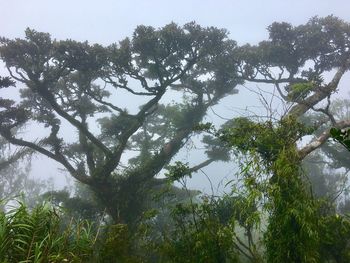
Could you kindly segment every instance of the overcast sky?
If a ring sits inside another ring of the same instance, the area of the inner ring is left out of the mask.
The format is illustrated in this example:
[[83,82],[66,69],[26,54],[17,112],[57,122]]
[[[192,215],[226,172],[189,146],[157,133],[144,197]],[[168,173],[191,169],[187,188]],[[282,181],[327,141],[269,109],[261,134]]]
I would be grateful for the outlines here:
[[274,21],[287,21],[296,24],[304,23],[311,17],[316,15],[323,16],[333,14],[346,20],[350,20],[350,1],[346,0],[232,0],[178,0],[174,1],[160,0],[101,0],[97,1],[85,0],[0,0],[0,32],[1,36],[14,37],[22,36],[26,26],[37,30],[51,33],[53,37],[61,39],[71,38],[77,40],[86,40],[106,44],[118,41],[126,36],[130,36],[133,30],[137,25],[142,24],[160,27],[172,21],[181,24],[191,21],[195,21],[204,26],[214,26],[229,29],[232,38],[241,42],[257,42],[266,36],[266,27]]
[[[71,39],[107,45],[131,35],[135,27],[141,24],[159,27],[171,22],[182,24],[187,22],[194,21],[203,26],[214,26],[229,29],[230,37],[240,44],[249,43],[254,44],[268,37],[266,27],[275,21],[286,21],[296,25],[304,23],[314,16],[326,16],[332,14],[350,22],[350,0],[344,0],[230,0],[178,0],[174,1],[160,0],[126,0],[122,1],[102,0],[97,1],[85,0],[0,0],[0,36],[11,38],[24,36],[24,31],[27,27],[44,32],[49,32],[53,38],[62,39]],[[57,174],[55,169],[45,168],[50,166],[36,165],[33,173],[53,175]],[[193,179],[192,185],[198,185],[202,189],[203,178]],[[208,173],[218,172],[212,168]],[[217,184],[218,180],[213,179],[213,184]]]

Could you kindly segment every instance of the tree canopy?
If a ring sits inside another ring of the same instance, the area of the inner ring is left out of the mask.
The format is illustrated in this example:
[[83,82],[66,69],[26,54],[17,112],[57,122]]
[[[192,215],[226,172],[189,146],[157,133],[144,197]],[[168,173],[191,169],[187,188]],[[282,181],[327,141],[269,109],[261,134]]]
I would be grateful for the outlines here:
[[[12,78],[20,86],[21,101],[17,103],[9,102],[2,105],[4,118],[0,130],[0,134],[12,144],[27,147],[52,159],[64,166],[75,179],[90,186],[115,220],[127,221],[136,216],[130,211],[139,209],[148,188],[158,184],[155,176],[179,150],[205,115],[208,108],[233,91],[239,81],[236,77],[236,62],[229,56],[236,46],[235,42],[228,39],[226,31],[213,28],[203,28],[192,22],[182,27],[172,24],[159,29],[143,26],[137,28],[132,37],[106,47],[96,44],[81,43],[71,40],[62,41],[52,40],[49,34],[27,29],[25,39],[1,39],[0,54]],[[13,132],[13,128],[33,122],[47,131],[47,135],[33,141],[17,137]],[[173,105],[161,103],[161,99],[171,90],[179,92],[183,100]],[[121,165],[122,156],[128,150],[134,150],[139,153],[125,169]],[[125,108],[115,104],[118,99],[125,100],[123,96],[128,96]],[[70,134],[77,134],[69,141],[65,136],[68,125]],[[137,105],[137,101],[140,96],[142,102]],[[94,125],[98,121],[99,126]]]
[[[307,134],[316,135],[311,143],[298,150],[299,159],[303,158],[326,142],[330,135],[329,128],[333,126],[338,129],[350,127],[350,120],[337,118],[330,110],[331,97],[337,90],[341,79],[350,67],[349,51],[350,39],[350,24],[332,16],[322,18],[314,17],[306,25],[294,26],[287,23],[274,23],[268,27],[269,39],[254,45],[237,46],[235,41],[229,39],[225,30],[212,27],[204,28],[194,23],[189,23],[181,27],[173,23],[158,29],[145,26],[137,27],[132,37],[108,46],[70,40],[54,40],[49,34],[27,29],[25,39],[13,39],[1,38],[0,55],[11,77],[2,79],[3,87],[18,88],[22,99],[16,102],[1,98],[1,118],[0,135],[11,143],[42,154],[58,162],[78,181],[89,186],[115,221],[132,222],[139,216],[147,199],[149,189],[165,183],[163,179],[157,179],[156,175],[163,169],[183,146],[202,121],[208,109],[226,96],[237,92],[236,87],[245,82],[271,84],[288,107],[281,119],[300,118],[310,110],[318,111],[326,117],[325,122],[313,121],[312,129],[298,135],[296,140]],[[217,140],[207,136],[202,140],[207,144],[208,159],[187,171],[194,171],[217,160],[229,160],[228,150]],[[13,130],[33,123],[47,132],[40,138],[30,139],[16,135]],[[244,148],[244,143],[271,143],[264,141],[250,141],[250,133],[246,133],[247,137],[241,138]],[[177,98],[176,102],[169,102],[169,98]],[[236,120],[236,126],[245,122]],[[334,74],[330,81],[325,77]]]
[[[49,34],[27,29],[24,39],[0,38],[0,57],[8,71],[8,76],[0,77],[0,89],[16,90],[21,97],[16,101],[4,97],[0,97],[0,151],[5,142],[15,146],[16,151],[7,157],[0,155],[0,175],[17,160],[28,154],[39,153],[59,163],[81,184],[73,198],[68,191],[48,192],[57,206],[64,205],[67,214],[96,221],[107,213],[112,219],[98,253],[101,261],[119,259],[135,261],[139,254],[130,256],[129,252],[140,248],[140,257],[154,260],[163,258],[171,262],[240,262],[242,257],[253,262],[349,262],[350,221],[331,200],[323,198],[326,191],[334,191],[333,199],[339,196],[339,180],[345,177],[350,169],[349,155],[350,102],[346,99],[334,99],[342,80],[350,68],[350,24],[334,16],[314,17],[305,24],[297,26],[278,21],[268,27],[269,38],[255,45],[248,44],[241,46],[229,38],[226,30],[213,27],[204,28],[192,22],[182,26],[172,23],[161,28],[142,26],[136,28],[132,37],[107,46],[71,40],[55,40]],[[46,251],[50,251],[51,233],[60,240],[58,218],[55,208],[40,207],[31,213],[23,205],[8,213],[0,213],[3,244],[0,257],[9,258],[15,251],[19,258],[34,258],[33,251],[39,255],[38,244],[45,246]],[[231,119],[219,128],[213,124],[204,122],[208,109],[227,96],[238,92],[240,85],[252,85],[251,91],[260,94],[259,86],[267,92],[272,99],[278,98],[282,105],[278,110],[262,95],[261,100],[269,110],[267,116],[241,116]],[[232,183],[232,193],[223,197],[203,197],[202,201],[194,200],[198,192],[176,188],[171,184],[216,161],[235,161],[239,169],[237,182]],[[202,132],[201,137],[207,159],[193,166],[177,161],[171,162],[193,135]],[[86,235],[86,255],[93,254],[100,229],[96,229],[96,237],[92,237],[92,224],[81,228]],[[36,226],[45,222],[41,236],[32,250],[33,235],[37,237]],[[73,222],[66,232],[66,237],[77,241]],[[329,176],[315,187],[310,184],[315,176]],[[24,239],[19,242],[14,229],[18,229]],[[49,221],[37,220],[47,211]],[[39,134],[30,134],[34,127],[41,129]],[[8,244],[14,244],[19,250],[8,250]],[[165,168],[165,178],[156,177]],[[73,245],[71,254],[81,253]],[[161,212],[146,209],[161,207]],[[76,236],[81,237],[78,223]],[[18,178],[2,176],[2,180]],[[264,250],[260,251],[259,240]],[[261,237],[254,237],[256,231]]]

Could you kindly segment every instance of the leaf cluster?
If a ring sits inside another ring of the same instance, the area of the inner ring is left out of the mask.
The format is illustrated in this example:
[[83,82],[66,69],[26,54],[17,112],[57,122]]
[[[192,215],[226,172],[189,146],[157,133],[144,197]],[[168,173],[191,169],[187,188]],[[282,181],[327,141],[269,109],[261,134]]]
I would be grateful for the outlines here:
[[6,213],[1,212],[0,217],[0,258],[1,262],[62,262],[66,261],[73,262],[88,262],[92,256],[94,245],[96,238],[95,234],[92,230],[92,224],[86,221],[76,222],[74,220],[63,230],[61,229],[59,211],[53,207],[48,203],[38,206],[31,211],[21,202],[19,206],[12,209]]
[[303,136],[310,133],[312,129],[305,126],[291,117],[283,119],[277,123],[273,123],[272,121],[260,122],[255,122],[247,118],[239,117],[241,118],[236,118],[226,124],[226,127],[219,131],[217,135],[219,138],[238,151],[244,153],[251,153],[256,152],[269,164],[277,159],[278,154],[284,147],[292,145]]
[[331,128],[330,133],[332,137],[333,138],[340,143],[350,151],[350,134],[349,129],[345,130],[342,130],[337,128]]

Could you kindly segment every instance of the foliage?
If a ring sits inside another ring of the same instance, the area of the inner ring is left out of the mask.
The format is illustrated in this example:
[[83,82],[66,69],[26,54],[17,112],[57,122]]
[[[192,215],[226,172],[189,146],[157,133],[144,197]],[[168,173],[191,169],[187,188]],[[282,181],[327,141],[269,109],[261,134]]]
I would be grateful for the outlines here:
[[345,147],[350,151],[350,136],[349,129],[347,130],[343,130],[335,128],[332,128],[330,131],[331,136]]
[[172,216],[175,226],[173,231],[165,234],[163,244],[161,244],[160,251],[169,262],[238,262],[238,253],[236,248],[232,244],[234,237],[234,225],[229,223],[225,224],[221,224],[218,217],[215,213],[214,209],[214,203],[210,203],[207,201],[200,205],[192,204],[181,204],[177,205],[172,212]]
[[[277,76],[276,80],[280,82],[282,75],[271,74],[270,67],[282,69],[287,72],[288,81],[306,82],[313,81],[318,84],[323,80],[321,76],[322,73],[336,67],[343,66],[347,59],[347,46],[349,42],[349,36],[350,32],[348,23],[334,16],[329,16],[325,17],[312,17],[306,24],[295,26],[285,22],[274,22],[268,27],[269,35],[269,39],[265,41],[261,41],[257,46],[246,45],[241,47],[240,55],[244,57],[245,63],[242,68],[242,72],[246,78],[251,79],[258,78],[257,74],[259,73],[266,77],[266,80],[273,79],[273,76]],[[302,69],[308,61],[314,61],[313,65],[306,69]],[[294,79],[295,75],[301,73],[304,78]]]
[[[254,46],[248,45],[238,47],[234,41],[227,39],[227,31],[214,28],[203,28],[193,23],[180,27],[173,23],[159,29],[143,26],[137,27],[132,37],[106,47],[96,44],[52,40],[49,34],[26,30],[26,39],[0,39],[0,55],[12,78],[0,78],[0,88],[15,88],[13,80],[22,85],[20,102],[0,98],[1,117],[0,135],[11,143],[45,155],[64,166],[75,179],[88,186],[97,198],[96,210],[88,203],[94,199],[75,198],[64,192],[54,193],[57,202],[87,218],[105,209],[117,224],[108,226],[96,250],[92,226],[76,223],[61,232],[56,210],[39,208],[30,213],[23,205],[8,214],[2,213],[2,260],[17,262],[45,257],[42,261],[81,260],[96,253],[102,262],[147,260],[151,262],[238,262],[244,259],[253,262],[349,262],[349,219],[344,215],[335,214],[334,203],[316,198],[302,169],[302,160],[323,144],[323,150],[332,144],[327,144],[329,125],[336,126],[329,133],[349,150],[349,118],[336,116],[330,107],[332,94],[337,91],[341,78],[350,68],[349,52],[350,38],[349,24],[333,16],[322,18],[315,17],[305,24],[295,27],[287,23],[274,23],[268,27],[269,39]],[[259,121],[249,118],[237,118],[227,122],[221,130],[214,132],[211,124],[201,124],[208,109],[226,96],[235,92],[235,87],[243,81],[272,84],[288,107],[280,120],[266,119]],[[201,204],[192,200],[196,193],[190,193],[184,203],[175,202],[161,212],[152,194],[159,195],[170,189],[179,196],[184,194],[168,184],[181,179],[213,161],[230,161],[232,151],[239,159],[239,180],[232,188],[232,194],[223,198],[204,198]],[[193,133],[204,129],[212,132],[202,137],[208,160],[192,168],[180,162],[168,165]],[[16,136],[16,129],[33,123],[47,130],[46,135],[34,142]],[[342,158],[330,147],[322,158],[330,157],[336,168],[346,167],[347,158]],[[305,125],[300,121],[310,109],[325,115],[316,122]],[[313,142],[299,150],[297,142],[307,135],[313,135]],[[126,106],[114,99],[122,98],[126,94],[136,102]],[[66,138],[62,123],[68,124],[75,138]],[[168,171],[166,180],[155,176],[166,166]],[[124,165],[124,154],[132,152],[136,154]],[[254,231],[260,231],[264,222],[263,237],[254,238]],[[178,96],[179,101],[164,103],[172,95]],[[333,74],[333,78],[326,84],[326,74]],[[160,223],[168,220],[168,227],[160,228]],[[327,100],[324,108],[315,108]],[[237,233],[240,229],[244,234],[245,240]],[[96,121],[100,126],[91,127]]]
[[45,187],[49,187],[50,183],[50,180],[35,179],[30,177],[29,173],[31,169],[30,161],[31,157],[27,151],[23,151],[19,149],[13,150],[3,138],[0,138],[0,210],[3,211],[7,201],[9,201],[15,197],[22,196],[26,201],[27,205],[31,206],[35,206],[38,197],[43,191]]
[[318,218],[316,202],[311,197],[301,177],[300,164],[297,153],[294,148],[281,151],[274,165],[273,183],[269,194],[271,199],[271,214],[269,220],[269,225],[265,236],[266,240],[267,257],[269,262],[319,262],[318,247],[319,245]]
[[106,232],[106,236],[101,249],[100,247],[99,258],[98,258],[99,262],[121,262],[130,263],[143,262],[135,255],[135,251],[132,250],[132,246],[131,242],[132,240],[129,233],[127,225],[118,224],[116,225],[112,225],[107,227]]
[[[48,201],[54,205],[61,208],[64,214],[67,219],[74,218],[81,220],[85,219],[92,221],[97,221],[101,217],[103,213],[100,208],[95,201],[91,198],[87,198],[83,196],[77,195],[72,196],[67,190],[61,190],[59,191],[51,191],[43,193],[41,196],[43,199]],[[77,188],[78,191],[78,185]]]
[[5,213],[1,211],[0,238],[1,239],[0,258],[1,262],[89,262],[93,255],[94,245],[96,241],[96,234],[92,230],[92,224],[86,221],[77,222],[73,220],[66,228],[62,230],[60,224],[60,211],[53,207],[48,203],[38,206],[31,211],[22,203],[18,203],[18,206]]
[[[244,118],[235,119],[225,128],[216,134],[234,148],[238,155],[243,153],[245,163],[240,170],[243,177],[243,190],[248,197],[245,202],[245,210],[251,199],[268,213],[268,222],[264,237],[265,254],[267,262],[326,262],[334,260],[338,262],[346,262],[348,257],[347,251],[349,242],[349,220],[346,216],[335,214],[334,204],[325,199],[315,199],[310,190],[310,186],[302,168],[301,159],[295,143],[304,135],[309,133],[313,129],[304,126],[293,117],[289,116],[276,123],[270,121],[257,123]],[[257,216],[261,219],[261,215]]]
[[159,228],[159,220],[161,208],[155,210],[149,211],[142,222],[139,226],[139,231],[135,236],[138,244],[142,246],[142,251],[148,253],[149,262],[262,262],[262,252],[258,243],[257,233],[259,224],[256,220],[256,208],[247,206],[247,202],[243,196],[233,195],[226,195],[223,197],[203,196],[200,200],[189,200],[180,203],[166,204],[167,209],[171,211],[166,219],[168,223]]
[[306,83],[297,83],[293,84],[289,87],[288,88],[288,98],[293,101],[302,100],[300,99],[305,99],[315,87],[315,86],[312,82],[308,82]]
[[171,165],[167,166],[167,172],[165,175],[169,180],[173,182],[181,179],[185,176],[187,176],[191,177],[191,173],[190,169],[188,165],[178,161],[173,165]]
[[[186,140],[192,135],[193,129],[204,117],[208,108],[230,94],[240,81],[236,77],[236,61],[230,58],[236,46],[235,42],[227,39],[227,31],[212,27],[204,28],[194,23],[189,23],[181,27],[172,23],[158,29],[146,26],[137,27],[132,37],[106,47],[96,44],[82,43],[70,40],[61,41],[53,40],[49,34],[27,29],[25,39],[12,39],[0,38],[0,57],[9,70],[12,79],[21,84],[21,100],[17,103],[10,102],[1,104],[4,117],[0,129],[0,135],[14,145],[26,147],[35,152],[43,154],[59,163],[76,179],[82,183],[88,185],[107,212],[117,222],[135,223],[146,207],[143,201],[147,199],[148,190],[160,184],[155,177],[184,145]],[[46,135],[35,141],[26,140],[15,136],[12,129],[25,124],[37,125],[47,131]],[[171,92],[183,100],[175,103],[162,104],[164,95]],[[122,162],[124,154],[132,149],[136,156],[131,158],[126,168]],[[67,124],[65,129],[70,130],[69,134],[77,134],[67,139],[67,132],[63,132],[62,122]],[[136,103],[126,104],[117,100],[124,97]],[[90,127],[97,122],[99,126]]]
[[277,125],[271,121],[261,122],[255,122],[246,118],[236,118],[226,124],[224,129],[220,130],[217,134],[221,139],[237,150],[243,153],[258,153],[265,163],[267,169],[271,170],[271,164],[278,158],[278,154],[285,145],[297,142],[303,136],[312,132],[312,128],[307,127],[297,121],[293,117],[289,117],[281,120]]
[[[302,176],[300,159],[295,147],[295,142],[309,130],[291,117],[283,119],[279,123],[266,122],[256,123],[242,118],[234,121],[232,127],[219,133],[220,137],[234,147],[237,151],[249,155],[250,162],[248,167],[244,169],[246,189],[260,202],[264,204],[263,208],[269,213],[268,224],[265,234],[266,257],[268,262],[317,262],[319,256],[317,251],[319,242],[317,212],[315,204],[306,186]],[[264,197],[268,198],[265,202]]]
[[333,260],[336,262],[348,262],[350,259],[350,254],[349,250],[350,246],[350,220],[348,216],[345,217],[337,214],[334,214],[321,218],[319,226],[319,233],[322,233],[322,236],[320,248],[320,256],[324,262],[328,262]]

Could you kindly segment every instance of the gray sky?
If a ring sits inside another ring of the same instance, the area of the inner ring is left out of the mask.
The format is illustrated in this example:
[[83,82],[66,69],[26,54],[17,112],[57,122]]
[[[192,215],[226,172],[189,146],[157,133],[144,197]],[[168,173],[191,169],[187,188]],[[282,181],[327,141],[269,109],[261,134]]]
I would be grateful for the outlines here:
[[106,44],[117,41],[131,34],[136,25],[143,24],[159,27],[172,21],[182,24],[191,21],[195,21],[204,26],[214,26],[226,28],[231,32],[231,37],[242,43],[248,42],[252,43],[260,40],[266,36],[266,27],[274,21],[287,21],[296,24],[304,23],[311,17],[316,15],[321,16],[333,14],[346,20],[350,20],[350,1],[346,0],[234,0],[179,0],[175,1],[159,0],[113,0],[101,0],[97,1],[85,0],[0,0],[0,9],[2,10],[0,18],[0,32],[1,36],[14,37],[23,36],[23,30],[28,27],[41,31],[52,33],[53,37],[61,39],[70,38],[77,40],[86,40]]
[[[325,16],[332,14],[350,22],[350,0],[344,0],[230,0],[179,0],[175,1],[159,0],[102,0],[96,1],[84,0],[0,0],[0,36],[12,38],[24,36],[24,30],[29,27],[38,31],[49,32],[53,38],[62,39],[68,38],[80,41],[86,41],[108,45],[131,35],[136,26],[142,24],[160,27],[172,21],[181,24],[194,21],[203,26],[214,26],[229,29],[230,37],[240,44],[249,43],[254,44],[267,38],[266,27],[274,21],[286,21],[296,25],[304,23],[310,18],[316,15]],[[52,169],[54,166],[45,161],[45,165],[34,165],[34,174],[57,175],[56,169]],[[192,180],[191,185],[196,185],[200,189],[208,189],[208,185],[204,186],[203,177],[197,177]],[[208,174],[214,175],[213,182],[215,187],[220,180],[214,176],[218,171],[218,165],[208,169]],[[229,108],[232,100],[222,107]],[[242,102],[242,97],[237,97],[236,102]],[[231,169],[224,172],[230,174]]]

